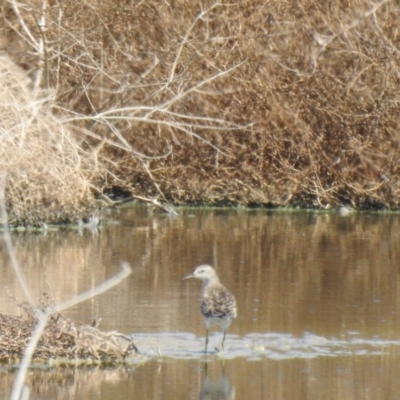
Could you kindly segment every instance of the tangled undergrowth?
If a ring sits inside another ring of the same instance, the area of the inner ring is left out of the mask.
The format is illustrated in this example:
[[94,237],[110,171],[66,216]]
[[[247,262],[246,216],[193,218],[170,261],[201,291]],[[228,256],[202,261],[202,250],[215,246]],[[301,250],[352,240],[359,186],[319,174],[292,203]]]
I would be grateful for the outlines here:
[[[398,2],[387,0],[326,1],[292,0],[200,1],[100,2],[69,0],[62,3],[49,2],[44,10],[36,0],[9,1],[2,8],[3,26],[0,32],[0,43],[5,52],[29,73],[34,85],[53,89],[52,114],[63,120],[79,145],[79,162],[68,167],[90,181],[81,191],[72,174],[66,186],[72,185],[69,195],[93,193],[106,193],[121,189],[134,195],[176,203],[251,204],[324,208],[345,205],[361,209],[398,209],[400,204],[399,169],[399,48],[400,32],[397,28],[400,14]],[[57,192],[50,184],[49,193]],[[43,178],[37,173],[37,183]]]

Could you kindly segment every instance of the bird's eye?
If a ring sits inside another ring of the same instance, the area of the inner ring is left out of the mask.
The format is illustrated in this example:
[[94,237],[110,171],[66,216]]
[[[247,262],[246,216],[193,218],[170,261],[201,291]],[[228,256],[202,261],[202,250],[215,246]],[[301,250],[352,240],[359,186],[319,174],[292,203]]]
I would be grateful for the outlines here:
[[199,271],[200,273],[204,273],[204,269]]

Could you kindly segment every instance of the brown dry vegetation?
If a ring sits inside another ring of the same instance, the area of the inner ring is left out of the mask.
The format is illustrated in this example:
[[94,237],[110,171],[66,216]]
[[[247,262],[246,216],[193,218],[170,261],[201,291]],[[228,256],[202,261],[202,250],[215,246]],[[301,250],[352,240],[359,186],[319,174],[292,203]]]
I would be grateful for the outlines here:
[[[44,12],[39,1],[25,0],[26,7],[19,7],[20,19],[10,0],[3,2],[1,38],[2,48],[35,79],[40,76],[41,86],[54,88],[56,99],[54,111],[70,124],[85,152],[88,138],[102,169],[90,176],[90,182],[100,192],[121,188],[135,195],[154,197],[176,203],[221,203],[296,206],[321,208],[343,204],[358,208],[397,209],[400,203],[399,171],[399,104],[400,7],[398,2],[361,0],[352,1],[270,0],[227,1],[222,4],[212,1],[86,1],[68,0],[61,3],[49,1]],[[22,19],[36,40],[45,39],[42,55],[23,29]],[[45,29],[39,27],[40,15],[45,15]]]
[[[94,327],[81,325],[68,320],[58,314],[50,319],[42,334],[33,356],[33,360],[45,362],[51,361],[61,363],[70,364],[72,360],[82,363],[86,362],[107,363],[113,364],[127,362],[139,361],[136,347],[129,338],[117,332],[105,333]],[[19,317],[0,314],[0,363],[17,363],[24,357],[25,350],[38,322],[30,308],[26,305],[24,315]]]
[[[32,96],[29,78],[4,55],[0,59],[0,108],[1,118],[0,141],[0,176],[2,191],[6,187],[6,204],[10,213],[9,220],[10,224],[37,224],[44,221],[51,222],[60,222],[78,218],[93,207],[93,197],[90,178],[96,174],[95,157],[89,152],[84,150],[65,124],[50,112],[48,105],[51,100],[50,93],[42,92],[36,96]],[[2,202],[4,196],[0,196]]]

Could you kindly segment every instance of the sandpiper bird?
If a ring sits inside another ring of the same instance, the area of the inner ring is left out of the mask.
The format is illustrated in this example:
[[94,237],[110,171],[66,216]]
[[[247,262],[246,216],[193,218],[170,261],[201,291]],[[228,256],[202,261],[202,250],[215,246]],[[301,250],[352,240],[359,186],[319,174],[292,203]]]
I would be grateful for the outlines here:
[[203,281],[201,311],[204,317],[206,329],[205,354],[207,352],[209,328],[213,325],[219,325],[223,331],[222,350],[224,350],[224,343],[227,329],[233,320],[237,315],[236,301],[234,297],[220,282],[215,270],[210,265],[201,265],[195,268],[193,273],[183,278],[182,281],[191,278],[197,278]]

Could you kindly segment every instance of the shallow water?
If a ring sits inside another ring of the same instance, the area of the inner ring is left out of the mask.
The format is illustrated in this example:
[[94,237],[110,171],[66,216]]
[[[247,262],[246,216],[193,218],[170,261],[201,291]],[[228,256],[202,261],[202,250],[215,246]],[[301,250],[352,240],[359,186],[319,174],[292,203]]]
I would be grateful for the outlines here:
[[[75,294],[93,287],[117,272],[120,260],[129,261],[134,271],[121,285],[98,297],[68,310],[67,317],[89,324],[96,318],[102,318],[100,328],[132,334],[139,350],[152,360],[145,365],[104,371],[98,368],[32,370],[29,376],[31,399],[63,398],[76,399],[170,399],[191,398],[312,399],[393,399],[400,398],[400,382],[397,371],[400,362],[400,215],[376,214],[341,215],[298,212],[286,213],[261,210],[222,210],[182,209],[177,217],[166,216],[147,206],[137,206],[108,212],[107,222],[99,231],[81,230],[50,231],[45,234],[23,233],[13,235],[14,249],[36,299],[44,292],[50,292],[54,301],[62,301]],[[237,298],[239,316],[229,328],[224,353],[217,352],[222,336],[218,330],[211,335],[208,356],[203,354],[205,328],[199,309],[201,283],[195,280],[180,281],[200,263],[214,264],[222,281]],[[2,265],[0,272],[1,281],[6,290],[0,291],[1,312],[18,314],[15,297],[23,299],[3,246],[1,249]],[[14,375],[5,369],[0,374],[0,394],[3,398],[9,394]]]

